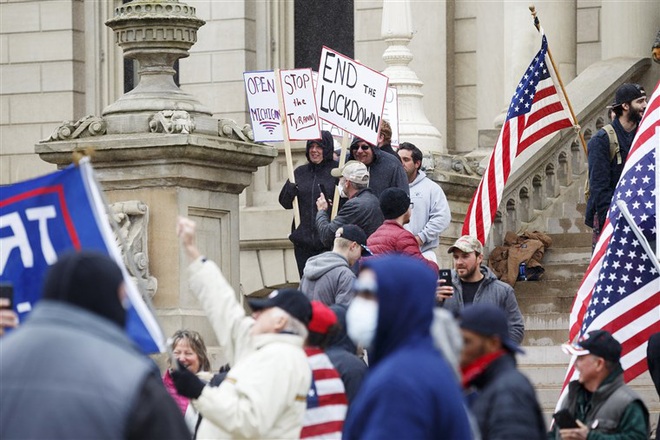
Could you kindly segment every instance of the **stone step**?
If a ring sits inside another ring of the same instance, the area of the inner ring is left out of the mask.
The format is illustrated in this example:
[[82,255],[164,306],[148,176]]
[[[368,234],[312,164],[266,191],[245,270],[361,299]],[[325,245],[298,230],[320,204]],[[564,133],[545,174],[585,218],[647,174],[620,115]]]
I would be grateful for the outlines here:
[[556,281],[580,279],[581,280],[588,267],[588,264],[570,263],[558,263],[544,266],[546,270],[543,277],[543,281]]
[[562,313],[566,310],[570,310],[573,303],[573,295],[567,296],[560,296],[546,295],[544,291],[542,295],[533,296],[533,295],[520,296],[516,295],[519,307],[524,316],[528,315],[552,313]]
[[582,233],[552,233],[548,234],[552,240],[552,245],[548,250],[571,247],[582,247],[591,249],[592,241],[592,236],[591,232],[586,232]]
[[514,288],[515,294],[517,299],[526,298],[536,298],[541,296],[556,297],[564,297],[573,298],[581,283],[582,278],[564,280],[547,280],[543,277],[540,281],[516,282]]
[[550,330],[546,329],[542,330],[531,330],[525,329],[525,333],[523,341],[523,345],[528,346],[552,346],[557,347],[568,340],[569,333],[568,328],[564,329],[556,329]]
[[576,263],[588,265],[591,259],[591,248],[579,247],[552,248],[552,247],[545,252],[542,262],[547,271],[547,266],[555,264],[572,263]]

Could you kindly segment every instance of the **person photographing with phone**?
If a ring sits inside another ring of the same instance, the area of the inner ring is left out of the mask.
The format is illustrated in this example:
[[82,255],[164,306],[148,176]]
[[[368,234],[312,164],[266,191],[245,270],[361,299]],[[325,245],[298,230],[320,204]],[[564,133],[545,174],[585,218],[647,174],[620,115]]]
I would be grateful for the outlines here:
[[444,308],[458,316],[468,304],[487,303],[495,305],[504,311],[507,317],[509,336],[517,345],[522,342],[524,335],[524,322],[512,287],[497,279],[496,275],[487,267],[482,265],[483,259],[483,247],[477,238],[469,235],[463,235],[447,251],[453,255],[454,268],[451,272],[451,286],[441,277],[438,282],[439,286],[436,291],[436,300]]
[[[575,367],[579,374],[578,379],[568,383],[568,393],[561,405],[559,414],[555,414],[555,424],[548,435],[548,439],[577,439],[606,440],[610,439],[643,440],[649,438],[649,412],[640,396],[624,383],[623,372],[620,362],[622,346],[610,333],[604,330],[595,330],[586,334],[576,343],[563,345],[562,350],[566,353],[576,356]],[[574,418],[576,427],[568,427],[570,425],[566,412]]]

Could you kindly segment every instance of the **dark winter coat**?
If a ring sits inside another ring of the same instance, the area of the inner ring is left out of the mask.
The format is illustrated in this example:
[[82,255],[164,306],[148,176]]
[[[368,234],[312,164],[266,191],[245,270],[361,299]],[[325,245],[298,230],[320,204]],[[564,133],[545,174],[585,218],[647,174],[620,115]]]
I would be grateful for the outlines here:
[[617,164],[617,159],[610,160],[610,145],[609,138],[605,130],[601,128],[588,142],[588,162],[590,195],[587,204],[585,218],[585,225],[593,227],[594,216],[598,216],[600,227],[604,224],[606,213],[611,203],[614,191],[622,172],[629,151],[637,129],[627,133],[616,117],[611,124],[617,136],[621,157],[621,164]]
[[395,220],[385,220],[383,224],[368,238],[367,246],[371,252],[375,255],[390,253],[396,253],[408,255],[418,259],[426,264],[437,273],[438,269],[438,265],[434,262],[426,259],[422,254],[419,246],[413,234],[405,229]]
[[334,220],[329,220],[329,211],[318,211],[316,215],[316,226],[321,240],[326,246],[331,247],[333,243],[337,229],[346,224],[354,224],[360,226],[369,237],[384,221],[383,215],[380,209],[380,202],[369,187],[361,190],[353,197],[344,203]]
[[463,398],[454,374],[443,357],[434,347],[430,332],[434,305],[437,274],[420,262],[407,256],[389,255],[370,259],[363,265],[375,272],[377,284],[378,312],[377,328],[372,346],[369,350],[370,369],[358,395],[350,407],[344,426],[343,439],[470,439],[471,435]]
[[350,404],[356,396],[366,374],[368,370],[367,364],[356,355],[357,348],[347,335],[346,328],[346,307],[340,304],[336,304],[329,307],[334,311],[340,326],[339,331],[332,336],[325,351],[335,368],[340,373],[345,389],[347,398]]
[[286,209],[293,209],[293,200],[297,195],[301,222],[297,229],[292,221],[290,239],[296,245],[319,253],[330,248],[322,243],[315,226],[315,217],[317,212],[316,201],[320,194],[319,183],[323,186],[327,193],[325,197],[332,197],[338,180],[330,175],[330,171],[338,166],[337,162],[333,160],[333,140],[330,132],[322,131],[323,138],[321,144],[323,151],[323,161],[319,164],[309,163],[309,151],[313,143],[319,144],[318,140],[307,141],[306,152],[308,163],[298,167],[294,170],[295,186],[287,180],[282,189],[279,196],[279,203]]
[[471,384],[477,388],[477,395],[472,399],[471,409],[481,432],[482,440],[537,439],[541,440],[546,438],[546,429],[543,414],[536,396],[535,391],[528,378],[523,375],[516,367],[516,362],[513,354],[505,354],[492,362]]
[[[382,151],[378,148],[372,146],[373,154],[373,160],[371,164],[367,166],[370,175],[369,186],[374,192],[378,198],[386,188],[396,187],[401,188],[409,195],[409,185],[406,173],[400,160],[397,156]],[[362,141],[360,138],[354,138],[352,145]],[[348,160],[356,160],[352,153]]]

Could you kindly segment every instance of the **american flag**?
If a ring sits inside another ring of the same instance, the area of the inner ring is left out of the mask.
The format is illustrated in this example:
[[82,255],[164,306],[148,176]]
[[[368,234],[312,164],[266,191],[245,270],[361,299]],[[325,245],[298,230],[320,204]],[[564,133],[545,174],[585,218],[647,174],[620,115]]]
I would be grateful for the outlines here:
[[[648,104],[627,158],[622,174],[614,193],[607,219],[578,292],[571,312],[569,338],[574,341],[591,330],[600,329],[608,330],[623,346],[621,362],[626,383],[647,370],[646,355],[647,342],[651,334],[660,332],[660,272],[657,258],[647,243],[657,240],[657,221],[656,156],[660,142],[660,81]],[[577,377],[572,361],[568,369],[564,385]],[[616,203],[624,204],[631,215],[632,225]]]
[[516,157],[528,147],[557,131],[574,125],[568,112],[565,97],[556,85],[556,76],[547,53],[548,49],[547,38],[543,35],[541,48],[528,68],[519,83],[510,104],[504,124],[481,181],[471,201],[462,230],[463,235],[469,234],[477,237],[484,244],[501,200],[504,187],[511,172]]

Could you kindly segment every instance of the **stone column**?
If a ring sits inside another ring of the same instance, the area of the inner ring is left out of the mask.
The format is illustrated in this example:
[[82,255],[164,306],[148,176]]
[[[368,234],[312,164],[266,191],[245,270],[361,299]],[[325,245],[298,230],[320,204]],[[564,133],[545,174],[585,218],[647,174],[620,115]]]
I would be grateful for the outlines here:
[[[252,173],[271,162],[278,153],[273,147],[254,143],[250,126],[239,127],[234,121],[213,119],[209,111],[192,96],[179,89],[172,80],[174,61],[188,55],[188,50],[196,40],[196,31],[204,22],[195,17],[195,9],[175,0],[139,0],[117,7],[114,18],[106,23],[115,30],[118,43],[128,56],[139,60],[140,81],[136,88],[105,109],[102,118],[89,116],[62,126],[48,139],[37,144],[35,149],[42,159],[62,167],[70,164],[73,151],[93,149],[92,162],[107,199],[120,213],[143,216],[140,229],[129,234],[147,237],[140,256],[142,265],[158,284],[152,299],[166,336],[181,328],[194,328],[202,333],[208,346],[217,345],[216,339],[195,298],[189,293],[186,271],[188,259],[180,249],[175,231],[177,215],[188,216],[198,222],[199,249],[210,259],[216,261],[238,294],[240,290],[239,269],[239,195],[252,181]],[[210,350],[213,357],[218,357],[217,348]]]
[[424,112],[422,87],[423,83],[408,65],[413,60],[413,55],[408,46],[413,36],[411,10],[409,0],[383,0],[381,36],[389,46],[383,54],[383,59],[389,67],[382,72],[390,78],[390,86],[396,87],[398,94],[399,126],[399,138],[412,143],[424,151],[431,151],[441,153],[446,152],[446,148],[443,144],[440,133],[429,121]]
[[660,22],[660,5],[655,1],[642,1],[636,0],[624,2],[603,1],[601,8],[601,23],[602,59],[605,60],[617,57],[649,57],[650,53]]

